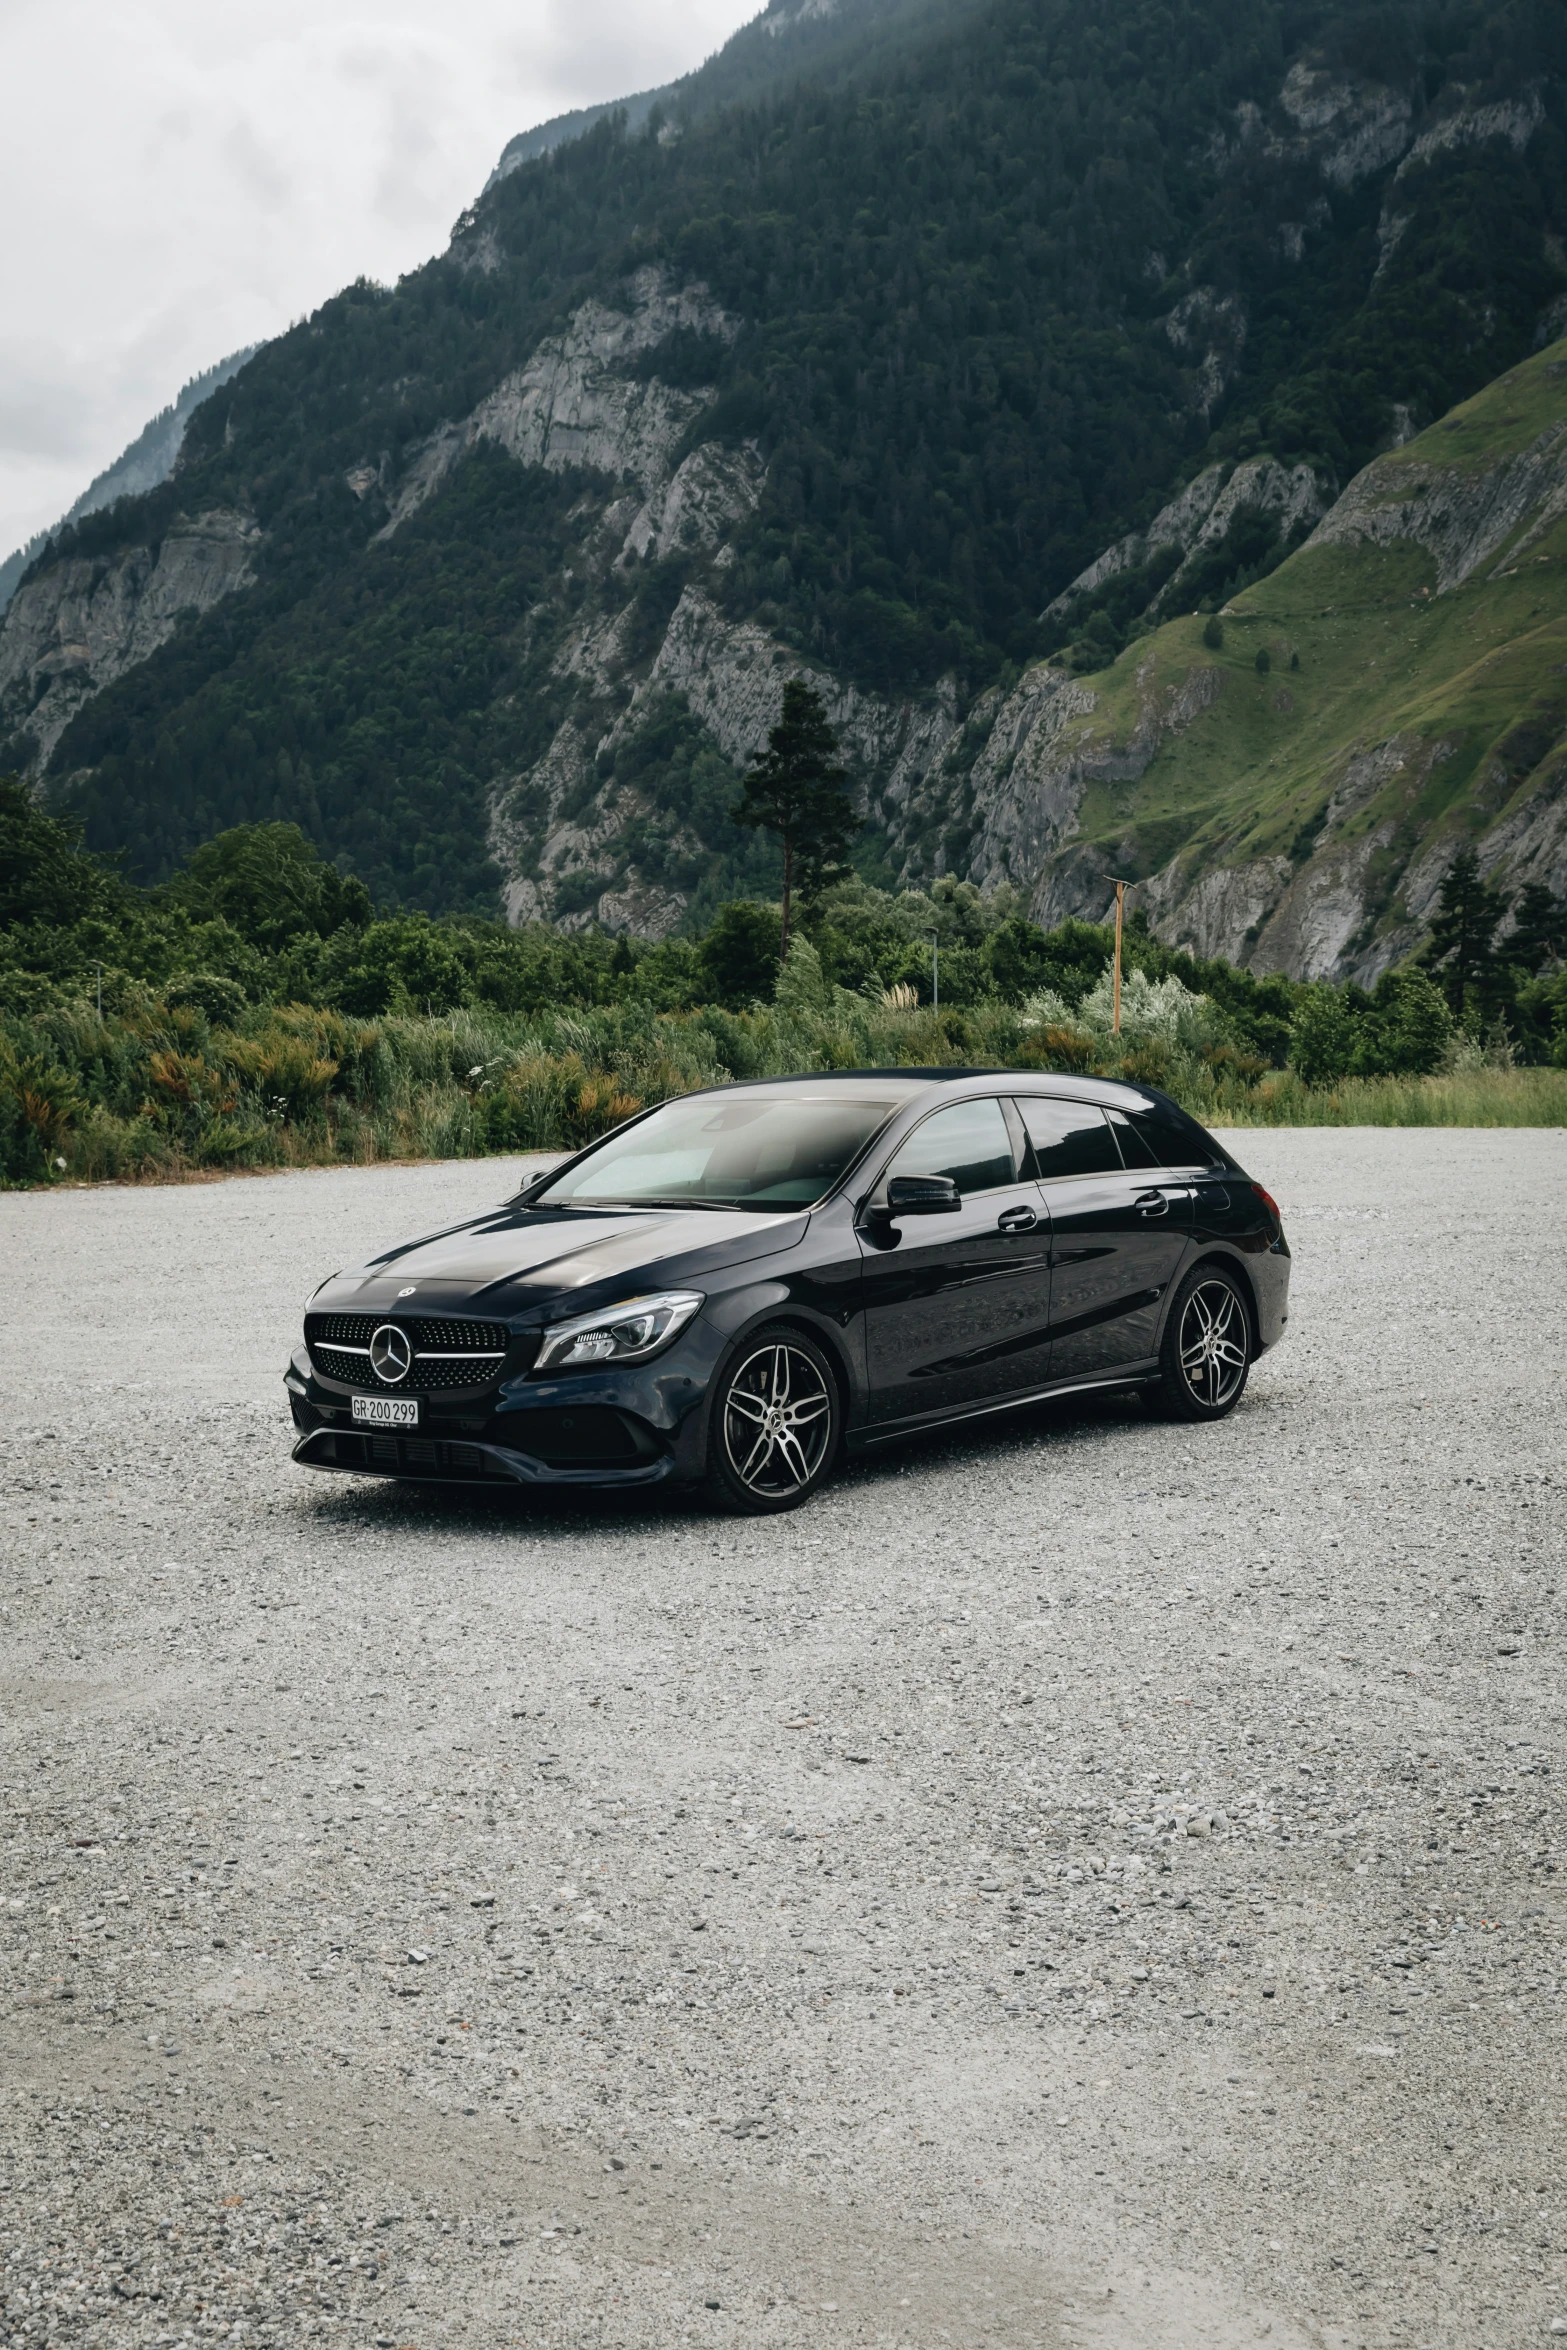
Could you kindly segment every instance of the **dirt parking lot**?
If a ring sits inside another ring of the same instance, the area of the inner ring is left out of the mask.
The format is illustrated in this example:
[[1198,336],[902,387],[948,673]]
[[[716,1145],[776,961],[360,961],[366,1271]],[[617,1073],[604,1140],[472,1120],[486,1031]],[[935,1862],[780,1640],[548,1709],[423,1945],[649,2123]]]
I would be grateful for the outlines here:
[[805,1513],[761,1524],[717,1517],[697,1498],[437,1497],[293,1469],[280,1378],[306,1292],[341,1262],[500,1196],[515,1168],[489,1163],[0,1198],[6,1281],[0,1661],[5,1807],[0,1917],[0,2339],[46,2343],[490,2346],[1174,2350],[1192,2344],[1504,2350],[1567,2332],[1564,2082],[1564,1136],[1326,1130],[1247,1136],[1242,1156],[1281,1199],[1296,1260],[1291,1333],[1219,1428],[1154,1424],[1134,1402],[1033,1413],[857,1467]]

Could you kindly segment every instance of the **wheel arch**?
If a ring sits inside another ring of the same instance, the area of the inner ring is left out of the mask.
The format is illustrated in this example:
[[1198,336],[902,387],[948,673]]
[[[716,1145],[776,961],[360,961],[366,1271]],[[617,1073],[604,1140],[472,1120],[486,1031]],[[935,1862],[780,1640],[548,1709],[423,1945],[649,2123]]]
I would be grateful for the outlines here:
[[[826,1356],[838,1387],[841,1418],[840,1435],[846,1430],[854,1399],[854,1382],[842,1333],[825,1317],[820,1321],[789,1303],[776,1310],[759,1313],[742,1331],[736,1343],[743,1343],[762,1328],[791,1328],[811,1340]],[[721,1369],[726,1368],[734,1353],[732,1348],[726,1352]]]
[[1170,1288],[1169,1299],[1160,1333],[1161,1347],[1169,1325],[1169,1313],[1176,1297],[1192,1277],[1211,1267],[1219,1267],[1235,1279],[1247,1314],[1253,1361],[1262,1351],[1260,1303],[1253,1280],[1242,1256],[1221,1246],[1207,1244],[1181,1272]]
[[702,1441],[704,1452],[707,1445],[714,1399],[737,1354],[763,1329],[790,1329],[809,1339],[825,1355],[837,1388],[840,1413],[839,1458],[847,1435],[856,1400],[856,1382],[845,1333],[825,1317],[818,1318],[788,1298],[756,1310],[729,1336],[707,1384],[702,1407]]

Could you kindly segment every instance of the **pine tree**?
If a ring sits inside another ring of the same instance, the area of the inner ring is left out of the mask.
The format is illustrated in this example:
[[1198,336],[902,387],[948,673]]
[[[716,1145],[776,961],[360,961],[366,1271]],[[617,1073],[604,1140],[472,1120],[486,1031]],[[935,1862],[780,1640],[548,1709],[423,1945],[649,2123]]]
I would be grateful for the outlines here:
[[1466,847],[1456,855],[1444,879],[1424,961],[1440,971],[1454,1019],[1462,1020],[1467,1006],[1474,1007],[1485,993],[1495,967],[1493,941],[1505,907],[1500,892],[1481,878],[1476,850]]
[[1567,905],[1538,882],[1526,885],[1513,903],[1514,928],[1501,945],[1502,958],[1529,978],[1567,954]]
[[836,875],[851,840],[860,828],[845,790],[846,770],[836,763],[837,739],[819,694],[800,677],[785,684],[781,720],[771,729],[766,750],[754,755],[741,799],[732,810],[733,822],[772,831],[781,841],[784,857],[780,958],[788,959],[791,898],[797,877],[801,887],[814,890]]

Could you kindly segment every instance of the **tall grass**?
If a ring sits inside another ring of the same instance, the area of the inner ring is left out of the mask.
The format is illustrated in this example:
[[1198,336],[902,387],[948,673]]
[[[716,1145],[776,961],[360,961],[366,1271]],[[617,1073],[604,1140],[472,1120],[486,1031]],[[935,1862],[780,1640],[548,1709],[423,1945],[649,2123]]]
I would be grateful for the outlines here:
[[1567,1126],[1567,1070],[1476,1068],[1423,1078],[1354,1080],[1316,1089],[1237,1051],[1184,1000],[1149,989],[1133,1024],[1116,1037],[1093,995],[1073,1014],[1054,1000],[935,1013],[894,994],[862,996],[824,986],[812,955],[792,958],[774,1004],[660,1015],[636,1003],[530,1017],[468,1011],[445,1018],[357,1020],[307,1005],[258,1009],[228,1028],[149,996],[107,1020],[85,1003],[0,1021],[0,1182],[167,1180],[208,1170],[328,1165],[579,1147],[642,1107],[700,1087],[764,1076],[863,1067],[1001,1066],[1126,1076],[1163,1087],[1210,1125]]
[[1567,1070],[1531,1067],[1514,1069],[1483,1069],[1408,1078],[1351,1079],[1316,1088],[1306,1086],[1291,1072],[1282,1072],[1257,1086],[1245,1104],[1226,1106],[1222,1122],[1236,1126],[1567,1127]]

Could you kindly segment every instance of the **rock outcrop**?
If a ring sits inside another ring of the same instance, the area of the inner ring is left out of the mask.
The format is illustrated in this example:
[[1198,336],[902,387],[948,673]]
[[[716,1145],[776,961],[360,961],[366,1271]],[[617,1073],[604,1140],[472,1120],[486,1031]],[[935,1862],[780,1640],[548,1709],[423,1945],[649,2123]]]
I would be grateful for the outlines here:
[[[628,281],[628,308],[619,311],[592,300],[577,310],[564,334],[544,340],[525,365],[503,380],[465,419],[441,427],[407,460],[383,537],[392,534],[428,497],[467,451],[484,440],[495,443],[521,462],[556,470],[578,467],[632,480],[650,501],[670,490],[674,453],[691,423],[713,399],[711,391],[676,389],[653,373],[638,373],[635,364],[678,329],[731,341],[738,328],[699,284],[671,289],[660,271],[647,266]],[[638,518],[644,542],[659,528]]]
[[1414,102],[1409,91],[1299,62],[1288,71],[1278,102],[1293,127],[1295,138],[1275,141],[1275,150],[1284,156],[1303,155],[1314,161],[1323,178],[1337,188],[1348,189],[1400,157],[1410,141]]
[[42,765],[75,713],[89,697],[145,659],[170,638],[184,615],[201,613],[251,582],[262,533],[253,517],[231,509],[216,509],[172,523],[158,544],[127,547],[106,558],[72,557],[53,563],[18,589],[0,624],[0,714],[8,729],[30,737],[35,764]]
[[1459,586],[1505,550],[1509,564],[1520,560],[1545,537],[1567,510],[1567,418],[1547,426],[1527,447],[1494,463],[1423,463],[1402,452],[1366,467],[1316,529],[1308,545],[1414,543],[1429,552],[1435,561],[1438,594]]
[[1099,588],[1118,575],[1143,568],[1171,549],[1181,549],[1183,560],[1148,608],[1180,610],[1183,584],[1205,552],[1221,542],[1241,515],[1255,512],[1271,519],[1277,543],[1283,544],[1303,526],[1315,524],[1329,509],[1336,485],[1304,462],[1288,468],[1272,458],[1257,458],[1230,469],[1219,463],[1206,468],[1155,516],[1144,531],[1127,535],[1088,566],[1047,606],[1042,617],[1047,623],[1064,620]]
[[173,402],[153,418],[112,464],[96,477],[53,527],[39,533],[0,564],[0,613],[6,608],[25,571],[68,525],[125,497],[135,497],[156,488],[171,477],[179,458],[187,426],[196,409],[239,372],[258,346],[251,345],[237,351],[185,384]]
[[[1316,575],[1334,586],[1302,591],[1309,569],[1277,596],[1271,578],[1237,598],[1219,667],[1170,668],[1171,629],[1147,638],[1129,698],[1124,664],[1074,682],[1058,670],[1034,669],[999,708],[971,776],[974,878],[1010,881],[1026,893],[1036,919],[1103,918],[1111,898],[1109,871],[1140,873],[1140,905],[1168,942],[1303,978],[1353,978],[1368,985],[1420,944],[1459,841],[1474,839],[1483,865],[1511,892],[1530,881],[1567,894],[1567,666],[1556,583],[1567,536],[1567,360],[1547,352],[1357,476],[1304,542],[1297,564],[1333,550],[1417,548],[1430,562],[1425,579],[1368,568],[1349,593],[1356,619],[1348,635],[1331,607],[1347,590],[1341,570]],[[1182,569],[1222,536],[1233,513],[1273,501],[1298,524],[1321,491],[1307,472],[1260,463],[1229,476],[1210,467],[1146,528],[1113,546],[1052,608],[1051,616],[1171,546],[1188,546]],[[1409,716],[1378,740],[1289,735],[1298,694],[1267,665],[1290,653],[1290,615],[1319,627],[1317,671],[1354,661],[1371,708],[1418,709],[1420,643],[1430,646],[1429,722]],[[1213,737],[1217,759],[1255,758],[1254,792],[1237,796],[1233,779],[1210,797],[1202,760],[1186,760],[1183,784],[1150,800],[1137,789],[1149,769],[1220,697],[1233,693],[1241,732]],[[1486,598],[1473,600],[1456,638],[1445,620],[1422,632],[1412,613],[1483,585],[1513,599],[1500,634]],[[1253,838],[1279,762],[1289,779],[1270,841]],[[1442,770],[1462,756],[1461,826],[1444,814],[1460,790]],[[1508,135],[1508,125],[1479,113],[1462,135]],[[1241,670],[1227,641],[1232,626],[1245,629]],[[1381,680],[1401,679],[1391,702]]]
[[1049,925],[1073,915],[1099,917],[1113,892],[1105,875],[1119,862],[1114,844],[1097,843],[1086,851],[1075,844],[1083,802],[1091,786],[1138,783],[1164,745],[1212,705],[1221,691],[1221,672],[1203,663],[1162,679],[1157,656],[1150,651],[1137,668],[1137,716],[1122,740],[1099,716],[1099,695],[1087,682],[1042,665],[1030,671],[998,710],[969,782],[978,830],[970,852],[970,876],[986,886],[1009,881],[1026,896],[1035,919]]

